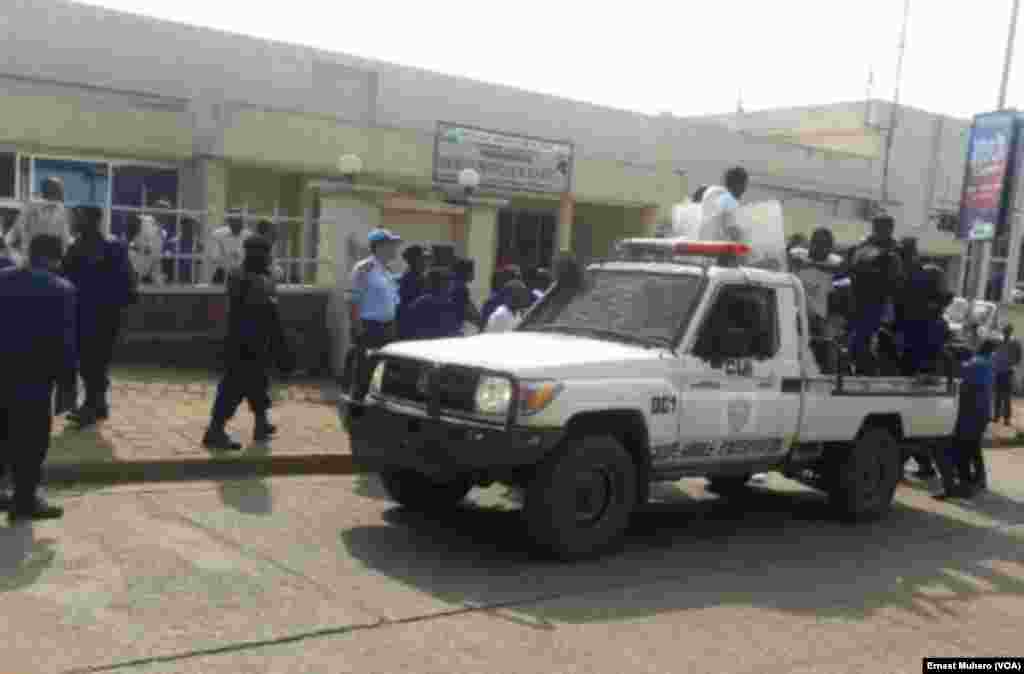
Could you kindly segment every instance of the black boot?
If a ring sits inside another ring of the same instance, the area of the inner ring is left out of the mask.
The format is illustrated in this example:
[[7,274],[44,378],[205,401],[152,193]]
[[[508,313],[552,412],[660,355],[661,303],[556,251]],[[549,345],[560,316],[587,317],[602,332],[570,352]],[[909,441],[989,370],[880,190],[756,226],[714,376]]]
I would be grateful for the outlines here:
[[236,451],[242,449],[242,445],[228,435],[223,424],[214,424],[212,423],[204,435],[203,440],[203,446],[208,449],[213,450],[225,450]]
[[277,431],[277,427],[270,423],[266,415],[264,414],[256,417],[254,432],[254,442],[265,442],[271,438]]
[[12,506],[8,514],[9,521],[14,522],[25,520],[58,519],[63,516],[64,512],[62,507],[49,504],[46,500],[40,497],[36,497],[31,501],[23,503],[16,501]]

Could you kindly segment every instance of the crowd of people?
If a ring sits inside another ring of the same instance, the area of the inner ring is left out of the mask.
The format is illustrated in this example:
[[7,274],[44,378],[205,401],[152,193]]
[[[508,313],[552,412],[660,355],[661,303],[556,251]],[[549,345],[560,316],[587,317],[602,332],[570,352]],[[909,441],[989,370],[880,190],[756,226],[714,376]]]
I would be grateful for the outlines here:
[[456,337],[483,332],[501,332],[514,329],[526,311],[543,296],[552,283],[552,274],[547,268],[537,268],[527,275],[516,265],[507,265],[497,269],[491,280],[492,293],[479,309],[473,301],[469,287],[475,278],[475,265],[471,259],[457,259],[446,265],[438,264],[424,246],[413,244],[401,251],[407,269],[398,278],[388,266],[397,260],[402,238],[386,229],[376,228],[367,235],[371,255],[356,264],[351,275],[352,288],[351,315],[353,346],[346,363],[346,383],[365,382],[364,367],[368,350],[378,349],[393,341]]
[[[38,493],[54,416],[66,415],[79,430],[110,418],[109,371],[120,330],[122,310],[137,300],[139,281],[159,272],[151,247],[159,240],[147,215],[135,220],[130,242],[103,234],[104,210],[89,205],[65,209],[61,181],[49,178],[43,182],[43,201],[32,204],[12,223],[6,221],[0,247],[0,314],[19,319],[19,328],[0,334],[0,448],[0,478],[11,478],[14,496],[0,486],[0,510],[8,511],[10,520],[56,518],[63,515],[62,508],[48,503]],[[237,216],[214,241],[238,238],[239,255],[226,244],[216,260],[228,297],[228,327],[223,350],[224,369],[202,444],[211,449],[241,449],[241,445],[228,435],[225,426],[246,399],[256,419],[254,440],[267,441],[276,430],[267,417],[270,404],[268,372],[273,366],[286,375],[296,367],[286,341],[277,308],[273,241],[259,233],[244,232]],[[84,397],[80,396],[79,381],[84,387]]]

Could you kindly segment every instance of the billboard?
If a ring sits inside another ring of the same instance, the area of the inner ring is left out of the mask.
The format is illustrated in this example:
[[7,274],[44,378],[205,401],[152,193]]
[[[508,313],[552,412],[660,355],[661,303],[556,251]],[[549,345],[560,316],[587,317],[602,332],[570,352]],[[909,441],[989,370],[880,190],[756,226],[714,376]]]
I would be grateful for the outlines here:
[[473,168],[480,174],[480,188],[501,192],[520,191],[551,193],[562,193],[571,191],[574,153],[572,143],[509,134],[439,121],[436,135],[433,172],[434,182],[457,185],[459,172],[466,168]]
[[1011,183],[1016,146],[1018,114],[1014,111],[1004,111],[975,116],[970,134],[961,204],[959,238],[974,241],[989,241],[1004,233],[1007,219],[1009,188]]

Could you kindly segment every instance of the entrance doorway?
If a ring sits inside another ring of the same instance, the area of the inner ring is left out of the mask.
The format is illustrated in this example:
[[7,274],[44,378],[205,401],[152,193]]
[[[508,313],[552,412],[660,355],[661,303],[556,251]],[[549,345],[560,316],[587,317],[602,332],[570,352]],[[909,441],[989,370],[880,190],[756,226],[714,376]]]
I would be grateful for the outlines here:
[[550,268],[554,257],[555,239],[557,232],[557,213],[546,211],[514,210],[500,210],[498,217],[498,232],[496,262],[496,269],[508,265],[518,265],[524,274],[528,276],[539,267]]

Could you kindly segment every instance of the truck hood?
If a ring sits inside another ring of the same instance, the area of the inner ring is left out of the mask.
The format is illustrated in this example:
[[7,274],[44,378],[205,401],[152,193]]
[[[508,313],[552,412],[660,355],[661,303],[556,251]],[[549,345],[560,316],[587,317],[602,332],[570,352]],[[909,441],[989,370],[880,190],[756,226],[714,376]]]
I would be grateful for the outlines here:
[[550,376],[561,370],[577,369],[583,366],[613,365],[619,373],[636,373],[630,369],[643,363],[658,363],[665,349],[649,348],[571,335],[529,332],[507,332],[466,337],[393,343],[381,351],[385,354],[506,372],[520,376]]

